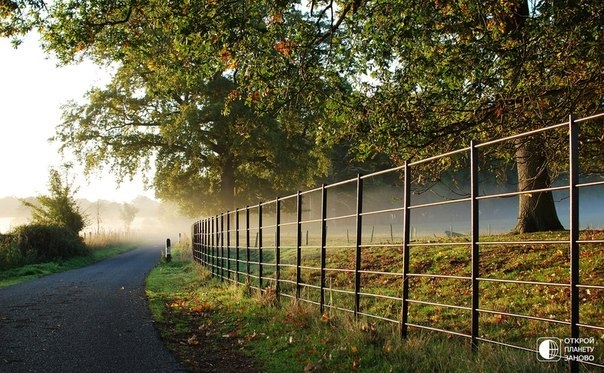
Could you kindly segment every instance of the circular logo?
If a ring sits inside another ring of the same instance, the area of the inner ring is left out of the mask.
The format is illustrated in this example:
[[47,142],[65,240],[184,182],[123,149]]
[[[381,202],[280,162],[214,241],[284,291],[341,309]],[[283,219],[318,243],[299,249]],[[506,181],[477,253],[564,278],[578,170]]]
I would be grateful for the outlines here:
[[539,355],[545,360],[552,360],[558,357],[558,353],[560,352],[560,347],[556,340],[550,339],[545,339],[540,342],[538,349]]

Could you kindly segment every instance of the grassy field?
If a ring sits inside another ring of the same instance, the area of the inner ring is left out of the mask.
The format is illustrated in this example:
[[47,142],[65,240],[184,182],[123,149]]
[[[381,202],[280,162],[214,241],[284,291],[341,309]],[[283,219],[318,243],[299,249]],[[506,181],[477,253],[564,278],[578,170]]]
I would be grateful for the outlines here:
[[[355,321],[349,313],[328,311],[321,315],[316,305],[294,302],[283,296],[279,303],[270,288],[261,294],[245,285],[235,285],[215,279],[193,262],[187,249],[178,249],[172,262],[159,264],[148,278],[147,289],[150,302],[157,324],[169,346],[196,371],[204,370],[196,360],[199,351],[228,340],[235,350],[254,357],[263,371],[273,372],[290,371],[442,371],[467,372],[567,371],[564,363],[539,363],[534,353],[481,343],[477,354],[473,354],[466,339],[414,329],[407,340],[401,341],[397,325],[360,317]],[[481,251],[481,271],[488,272],[490,277],[522,279],[536,281],[566,282],[568,277],[567,252],[557,245],[528,245],[509,246],[505,252],[501,247],[487,246]],[[568,319],[567,292],[558,288],[530,288],[501,283],[486,283],[481,289],[481,308],[548,318]],[[481,314],[481,334],[484,338],[511,342],[534,349],[537,336],[550,336],[566,334],[567,326],[549,325],[544,329],[543,323],[504,315]],[[431,251],[423,247],[413,254],[411,272],[420,273],[459,274],[469,271],[468,245],[461,243]],[[413,279],[411,298],[449,304],[466,305],[469,296],[468,285],[461,280],[417,277]],[[445,309],[415,303],[409,310],[410,322],[467,333],[470,323],[466,311],[457,309]],[[604,251],[601,245],[583,245],[581,252],[581,283],[604,284]],[[363,251],[363,269],[372,268],[376,271],[395,270],[400,266],[400,254],[396,248],[375,249]],[[582,291],[581,322],[603,326],[604,295],[598,290]],[[363,292],[399,293],[401,285],[395,277],[368,273],[364,281]],[[362,305],[364,312],[396,318],[399,311],[388,302],[375,301],[369,298]],[[350,273],[334,273],[328,283],[332,287],[348,288],[351,283]],[[350,252],[331,256],[332,264],[344,267],[350,263]],[[604,333],[595,333],[597,359],[602,363]],[[336,292],[328,295],[328,303],[344,302]],[[310,271],[304,280],[309,283],[316,281],[317,273]],[[314,262],[309,254],[308,263]],[[291,275],[284,271],[283,278]]]
[[[568,231],[519,235],[497,235],[481,238],[479,266],[479,309],[479,337],[492,341],[511,344],[523,348],[534,349],[537,338],[547,336],[569,336],[570,297],[568,284],[570,279],[570,257],[568,245]],[[408,323],[467,335],[471,334],[471,250],[467,237],[414,240],[410,249]],[[360,312],[382,319],[401,320],[402,265],[403,252],[400,245],[385,244],[362,247],[360,283]],[[355,268],[355,248],[349,247],[327,247],[325,262],[325,304],[326,308],[354,309]],[[579,280],[582,285],[604,286],[604,245],[597,242],[604,238],[604,231],[582,231],[581,235]],[[303,285],[299,298],[311,302],[318,302],[320,298],[321,273],[320,269],[321,251],[315,246],[302,246],[300,281]],[[604,290],[586,287],[579,290],[581,324],[604,327]],[[281,263],[289,265],[281,267],[280,280],[289,281],[280,283],[282,293],[295,294],[296,270],[293,265],[296,261],[296,249],[281,249]],[[240,263],[239,283],[248,281],[257,288],[259,251],[252,248],[250,255],[250,278],[245,277],[244,263]],[[265,247],[262,251],[264,287],[274,285],[274,252]],[[597,360],[604,364],[604,331],[581,326],[581,337],[593,337],[596,342]],[[240,259],[245,258],[244,250],[240,250]],[[531,283],[521,283],[508,281],[525,281]]]
[[56,261],[45,263],[30,264],[19,267],[6,270],[0,271],[0,288],[36,279],[50,274],[57,273],[86,266],[93,263],[125,252],[134,249],[137,245],[133,243],[114,243],[110,244],[98,244],[90,246],[89,255],[74,257],[60,261]]

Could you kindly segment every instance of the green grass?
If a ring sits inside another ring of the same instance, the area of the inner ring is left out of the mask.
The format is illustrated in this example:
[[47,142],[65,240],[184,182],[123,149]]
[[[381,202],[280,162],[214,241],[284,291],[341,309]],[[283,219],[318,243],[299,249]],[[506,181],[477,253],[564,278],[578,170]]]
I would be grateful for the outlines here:
[[[567,244],[543,243],[514,243],[507,245],[480,245],[479,276],[496,279],[556,283],[568,283],[570,263]],[[510,313],[566,322],[570,316],[569,287],[480,281],[480,309]],[[529,320],[522,318],[483,312],[480,317],[480,337],[532,349],[536,340],[540,336],[569,336],[568,325]],[[362,248],[362,270],[375,272],[361,274],[361,293],[400,297],[402,286],[402,248],[382,246]],[[469,245],[464,238],[459,238],[457,243],[434,246],[413,246],[410,250],[410,273],[425,275],[458,276],[467,277],[471,275],[471,254]],[[471,281],[467,279],[431,277],[411,277],[409,281],[410,299],[418,301],[465,307],[471,307]],[[409,322],[470,335],[471,311],[416,303],[412,303],[409,309]],[[604,244],[581,244],[580,251],[580,282],[585,285],[604,285]],[[335,290],[354,291],[354,273],[328,272],[326,283],[329,304],[353,310],[353,297]],[[580,289],[580,311],[581,323],[603,327],[604,289]],[[401,311],[401,301],[365,296],[361,296],[361,312],[398,321]],[[507,235],[490,237],[491,241],[568,240],[568,232],[525,235]],[[355,251],[349,248],[346,255],[336,254],[327,257],[328,267],[353,269]],[[604,333],[582,327],[581,335],[597,338],[600,361],[604,361]],[[305,284],[320,285],[320,270],[302,269],[302,279]],[[309,289],[302,292],[302,297],[311,301],[319,301],[319,290]],[[582,232],[582,239],[602,240],[603,232]],[[296,280],[293,267],[282,270],[281,278]],[[319,267],[317,258],[306,261],[305,265]],[[432,240],[430,244],[437,244],[438,240]]]
[[[397,325],[361,317],[355,321],[350,313],[336,312],[320,313],[317,306],[303,303],[294,304],[287,296],[276,302],[273,288],[267,288],[262,294],[244,285],[237,286],[211,278],[209,273],[192,262],[187,250],[182,250],[171,263],[161,263],[150,274],[147,285],[151,308],[168,345],[184,360],[194,361],[197,350],[228,339],[235,349],[254,357],[264,372],[295,371],[407,371],[496,372],[567,371],[565,363],[540,363],[532,353],[481,342],[478,354],[473,354],[466,339],[410,328],[410,338],[401,341]],[[519,245],[508,252],[496,247],[483,247],[481,265],[493,277],[523,278],[538,281],[555,278],[565,282],[564,273],[568,274],[567,259],[557,246],[533,247]],[[565,303],[568,296],[563,290],[527,290],[525,286],[495,283],[482,288],[481,307],[501,311],[533,314],[547,318],[551,315],[564,319],[569,314]],[[537,337],[563,335],[568,327],[543,327],[543,322],[486,314],[481,314],[481,337],[534,348]],[[411,272],[450,274],[468,271],[469,262],[463,246],[454,245],[447,248],[417,250]],[[469,301],[468,285],[459,280],[418,278],[414,280],[412,298],[436,302],[464,305]],[[410,321],[421,324],[465,333],[469,331],[469,311],[413,304],[410,309]],[[585,245],[582,249],[582,274],[584,283],[603,284],[601,271],[604,254],[601,246]],[[583,322],[601,326],[604,297],[597,291],[583,294],[581,313]],[[390,253],[377,249],[364,251],[364,269],[372,265],[378,270],[393,270],[401,265],[396,259],[401,256],[394,247]],[[387,276],[366,274],[363,291],[397,294],[401,287],[400,281]],[[362,299],[363,312],[398,318],[400,303]],[[327,283],[347,288],[352,283],[349,275],[340,273]],[[600,333],[592,333],[596,340],[597,360],[602,358],[604,336]],[[328,291],[327,302],[344,302],[344,296]],[[194,342],[201,333],[211,339],[200,346]],[[318,274],[311,271],[307,274],[307,281],[316,281]],[[351,262],[345,254],[334,261]],[[192,365],[192,371],[203,371],[203,367]]]
[[6,270],[0,271],[0,288],[9,286],[24,282],[30,281],[44,276],[69,270],[83,267],[91,264],[125,252],[135,248],[137,244],[131,243],[117,244],[110,246],[106,246],[91,248],[87,255],[74,257],[64,260],[45,263],[30,264]]

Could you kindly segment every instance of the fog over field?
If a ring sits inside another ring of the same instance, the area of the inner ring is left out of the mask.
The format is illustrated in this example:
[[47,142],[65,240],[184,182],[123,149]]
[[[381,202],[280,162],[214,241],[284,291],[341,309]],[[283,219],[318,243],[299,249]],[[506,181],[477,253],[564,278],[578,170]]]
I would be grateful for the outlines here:
[[[87,225],[81,233],[90,236],[107,234],[135,236],[140,239],[163,240],[168,237],[175,243],[180,238],[189,240],[191,225],[196,219],[181,215],[173,204],[161,202],[140,196],[129,202],[137,211],[129,227],[122,216],[123,204],[106,200],[92,201],[80,199],[78,203],[87,220]],[[396,182],[374,181],[368,178],[363,191],[363,242],[402,241],[402,227],[403,187]],[[412,208],[410,213],[411,239],[442,237],[452,234],[465,236],[470,234],[470,203],[466,200],[439,206]],[[356,183],[351,183],[327,188],[327,224],[330,237],[335,238],[353,240],[356,229],[354,215],[356,211]],[[479,225],[480,235],[509,233],[516,226],[518,211],[518,196],[485,199],[479,200]],[[412,188],[411,206],[463,199],[469,195],[469,184],[463,180],[453,183],[444,179],[426,186]],[[579,221],[580,229],[604,230],[604,185],[579,188]],[[29,222],[31,212],[16,197],[0,198],[0,233],[8,233],[12,228]],[[314,220],[303,225],[303,232],[314,241],[320,234],[321,190],[302,193],[302,221]],[[553,192],[558,217],[565,229],[569,229],[569,194],[567,189]],[[295,235],[295,226],[286,223],[295,221],[295,197],[285,198],[282,214],[282,235]],[[515,183],[480,185],[479,195],[515,192]],[[264,234],[268,237],[272,236],[270,225],[274,225],[274,212],[267,206],[263,211]],[[250,227],[257,228],[257,210],[252,205],[250,213]],[[240,206],[240,225],[244,228],[244,213]],[[563,178],[557,181],[555,185],[564,185],[568,181]]]
[[[449,235],[469,236],[471,229],[470,212],[470,202],[462,200],[469,198],[469,181],[459,180],[453,182],[441,179],[433,183],[412,187],[410,217],[411,239],[443,238]],[[392,178],[388,180],[374,180],[367,178],[363,185],[362,212],[362,243],[402,242],[403,218],[402,212],[404,191],[402,185]],[[345,240],[352,244],[356,233],[356,183],[352,182],[327,188],[327,201],[326,208],[328,239]],[[479,232],[480,236],[509,233],[516,227],[518,214],[518,195],[479,199]],[[579,191],[579,225],[581,230],[591,229],[604,230],[604,185],[580,187]],[[302,229],[305,239],[318,242],[321,230],[321,189],[302,193]],[[282,206],[282,235],[294,237],[296,233],[295,197],[283,197]],[[565,230],[570,228],[570,202],[568,189],[552,192],[558,217]],[[479,186],[479,196],[484,196],[517,192],[515,182],[486,184]],[[263,207],[263,236],[265,241],[272,238],[275,223],[274,208],[270,203]],[[250,211],[250,227],[257,231],[257,207],[251,206]],[[245,228],[245,211],[239,210],[240,227]],[[415,207],[420,205],[457,201],[438,206]],[[562,178],[554,184],[560,186],[568,185],[567,179]],[[597,177],[583,182],[600,181],[601,177]],[[231,216],[231,228],[235,218]]]
[[[188,237],[193,219],[180,215],[175,206],[169,203],[159,202],[140,195],[129,203],[137,209],[133,220],[129,226],[121,215],[124,204],[106,200],[92,201],[81,199],[77,200],[78,204],[86,219],[87,225],[81,233],[88,235],[121,235],[152,240],[162,240],[169,237],[173,241],[178,240],[179,235]],[[5,234],[17,226],[29,223],[31,216],[30,210],[22,204],[18,198],[12,197],[0,198],[0,233]],[[35,198],[31,198],[27,201],[34,202]]]

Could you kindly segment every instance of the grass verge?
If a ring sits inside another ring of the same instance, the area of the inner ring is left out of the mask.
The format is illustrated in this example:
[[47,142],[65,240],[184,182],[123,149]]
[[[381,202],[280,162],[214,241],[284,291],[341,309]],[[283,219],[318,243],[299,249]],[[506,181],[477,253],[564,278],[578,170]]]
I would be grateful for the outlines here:
[[0,288],[1,288],[32,280],[55,273],[63,272],[68,270],[80,268],[91,264],[125,252],[134,249],[138,245],[134,243],[124,243],[114,245],[91,248],[87,255],[74,257],[64,260],[45,263],[28,264],[21,267],[13,268],[6,270],[0,272]]
[[[320,314],[317,307],[294,303],[284,296],[278,303],[273,292],[267,290],[261,294],[244,285],[235,285],[212,278],[207,272],[192,261],[188,249],[175,248],[172,263],[161,262],[147,278],[147,293],[156,324],[168,347],[193,371],[220,371],[222,361],[232,370],[253,367],[256,371],[275,372],[296,372],[323,371],[430,372],[437,371],[460,372],[558,372],[567,371],[566,364],[542,363],[537,361],[535,354],[489,344],[480,344],[478,353],[473,354],[467,341],[428,332],[419,332],[402,342],[395,325],[370,322],[363,319],[355,320],[346,313]],[[218,358],[210,361],[208,356]]]

